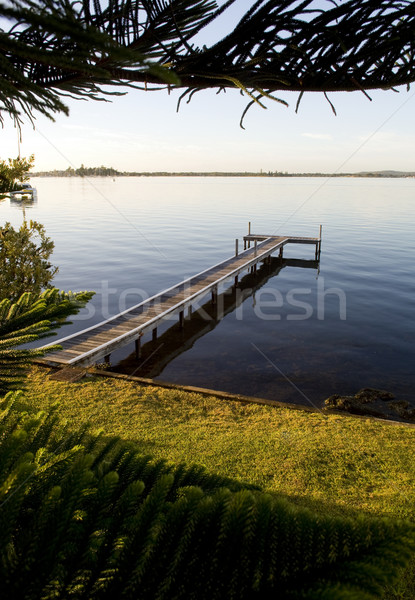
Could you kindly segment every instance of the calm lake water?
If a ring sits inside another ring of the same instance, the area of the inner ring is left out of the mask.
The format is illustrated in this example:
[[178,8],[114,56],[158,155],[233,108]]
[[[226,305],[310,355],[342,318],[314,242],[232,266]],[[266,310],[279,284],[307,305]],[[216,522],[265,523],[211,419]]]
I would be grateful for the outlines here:
[[[96,295],[88,307],[59,332],[59,337],[88,327],[234,254],[235,238],[242,239],[251,220],[253,233],[317,236],[320,223],[324,226],[320,265],[313,262],[314,246],[287,246],[283,252],[286,259],[306,259],[279,264],[277,260],[261,277],[245,279],[239,296],[240,306],[235,309],[231,294],[224,295],[225,317],[185,327],[186,351],[180,353],[180,338],[168,339],[155,347],[150,361],[153,375],[162,380],[311,405],[321,405],[326,397],[335,393],[354,393],[364,386],[391,390],[398,398],[412,402],[415,385],[415,276],[415,179],[231,178],[81,178],[35,178],[31,181],[38,189],[38,202],[26,208],[26,217],[42,222],[56,245],[52,262],[60,267],[54,283],[63,290],[96,290]],[[7,199],[0,204],[1,222],[10,221],[17,226],[22,220],[22,206]],[[113,364],[121,361],[140,376],[139,363],[124,360],[134,349],[130,346],[110,356]]]

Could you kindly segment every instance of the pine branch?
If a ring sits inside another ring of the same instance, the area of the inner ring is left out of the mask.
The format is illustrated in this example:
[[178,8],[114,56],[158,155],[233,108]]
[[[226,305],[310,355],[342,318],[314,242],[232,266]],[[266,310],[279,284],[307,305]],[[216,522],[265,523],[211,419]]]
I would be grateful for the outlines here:
[[8,4],[0,3],[0,14],[12,24],[8,31],[0,31],[0,113],[10,114],[18,123],[26,116],[32,119],[37,110],[53,119],[55,113],[66,110],[61,97],[87,98],[107,101],[111,94],[125,93],[119,86],[136,87],[141,89],[164,88],[165,84],[183,88],[189,92],[211,88],[218,89],[238,87],[257,101],[279,90],[302,92],[359,91],[409,85],[415,80],[415,59],[413,33],[415,22],[415,4],[408,0],[350,0],[337,4],[327,0],[323,8],[316,8],[313,0],[298,2],[291,0],[257,0],[224,39],[208,47],[199,47],[194,40],[204,27],[212,24],[233,1],[229,1],[219,10],[213,0],[112,0],[106,3],[97,0],[68,3],[63,0],[14,0]]
[[18,347],[54,334],[53,330],[63,325],[69,315],[77,313],[89,300],[93,296],[92,292],[67,293],[51,288],[39,295],[25,292],[16,302],[6,299],[0,301],[0,395],[11,389],[17,389],[22,386],[23,378],[27,368],[34,359],[44,356],[46,353],[58,350],[61,346],[53,345],[47,348],[29,349],[22,349]]

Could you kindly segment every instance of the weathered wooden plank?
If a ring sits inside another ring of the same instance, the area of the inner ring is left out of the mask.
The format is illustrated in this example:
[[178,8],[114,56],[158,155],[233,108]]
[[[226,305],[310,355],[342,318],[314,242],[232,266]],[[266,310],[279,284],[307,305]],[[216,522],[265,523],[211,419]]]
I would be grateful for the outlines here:
[[65,351],[61,351],[59,352],[47,354],[45,355],[45,359],[48,361],[52,361],[52,363],[56,359],[60,362],[67,363],[72,359],[77,357],[79,355],[76,353],[70,354],[70,355],[65,353]]

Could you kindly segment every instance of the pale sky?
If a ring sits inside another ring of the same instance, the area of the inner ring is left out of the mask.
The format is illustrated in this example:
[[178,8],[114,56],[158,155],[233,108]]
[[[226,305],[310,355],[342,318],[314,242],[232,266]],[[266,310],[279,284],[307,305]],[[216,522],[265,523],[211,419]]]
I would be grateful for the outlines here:
[[[235,171],[350,172],[391,169],[415,171],[415,89],[401,88],[400,93],[389,91],[370,92],[372,103],[361,92],[329,94],[337,112],[336,117],[322,94],[310,93],[303,96],[298,115],[295,110],[298,94],[285,92],[278,95],[289,103],[289,108],[266,99],[267,110],[253,105],[244,119],[245,131],[239,127],[240,118],[249,98],[241,96],[238,90],[217,94],[212,91],[203,91],[194,95],[190,104],[182,103],[180,111],[176,113],[176,103],[181,91],[173,91],[169,96],[166,91],[145,92],[133,90],[109,103],[89,101],[69,101],[70,116],[58,115],[54,124],[44,117],[37,117],[35,131],[29,122],[23,128],[22,155],[36,154],[35,170],[65,169],[69,166],[109,166],[128,171]],[[10,119],[5,119],[5,127],[0,132],[0,158],[17,156],[17,134]],[[244,0],[241,6],[246,10],[247,4]]]

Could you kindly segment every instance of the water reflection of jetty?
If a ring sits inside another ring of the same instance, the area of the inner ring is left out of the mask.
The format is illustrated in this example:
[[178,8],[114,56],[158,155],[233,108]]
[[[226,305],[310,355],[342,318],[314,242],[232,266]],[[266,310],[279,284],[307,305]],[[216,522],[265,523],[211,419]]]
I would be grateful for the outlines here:
[[240,279],[237,286],[234,285],[218,295],[215,304],[210,300],[206,302],[197,310],[192,311],[191,318],[185,319],[184,327],[176,323],[156,339],[149,341],[141,346],[139,357],[134,352],[118,364],[115,370],[123,373],[132,374],[143,377],[154,378],[160,375],[163,370],[172,360],[192,347],[198,339],[216,328],[222,319],[242,305],[245,300],[253,295],[272,278],[277,276],[283,268],[288,266],[312,269],[319,269],[319,260],[283,259],[271,257],[269,261],[264,262],[257,270],[253,270]]
[[135,342],[135,351],[138,357],[141,351],[141,337],[150,331],[154,342],[158,336],[158,326],[169,320],[174,316],[178,317],[179,327],[184,328],[185,318],[190,321],[194,306],[198,306],[205,297],[211,295],[212,304],[217,304],[219,287],[227,281],[233,280],[234,287],[238,287],[239,276],[248,269],[254,274],[262,262],[270,263],[272,254],[278,252],[281,261],[286,244],[311,244],[315,246],[315,259],[319,259],[321,248],[321,226],[319,237],[314,238],[306,237],[273,236],[255,235],[250,232],[244,238],[245,250],[239,254],[238,239],[235,244],[235,255],[176,285],[101,323],[61,339],[55,343],[62,345],[62,350],[47,354],[47,362],[57,365],[86,366],[105,360],[109,362],[111,353],[130,343]]

